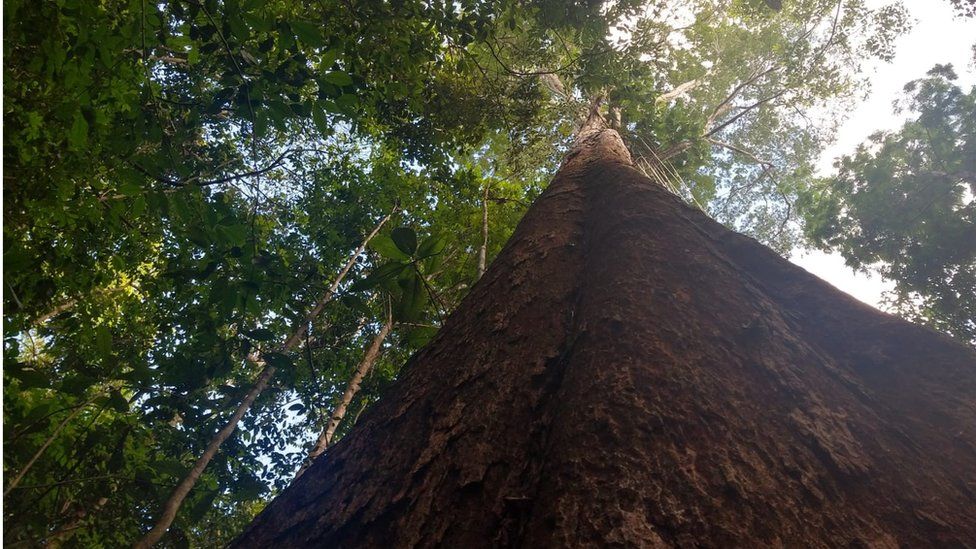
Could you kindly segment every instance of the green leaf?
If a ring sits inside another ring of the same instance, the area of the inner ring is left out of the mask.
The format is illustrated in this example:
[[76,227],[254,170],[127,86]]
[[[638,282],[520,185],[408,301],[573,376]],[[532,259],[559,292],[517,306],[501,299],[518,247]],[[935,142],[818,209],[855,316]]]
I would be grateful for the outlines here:
[[108,403],[112,408],[119,412],[124,413],[129,411],[129,405],[127,400],[118,389],[113,389],[111,392]]
[[148,205],[147,201],[145,197],[140,195],[133,199],[133,200],[130,212],[130,218],[137,218],[142,215],[145,211]]
[[272,331],[265,328],[257,328],[257,329],[245,331],[244,335],[254,340],[261,341],[268,341],[274,339],[275,335]]
[[408,260],[410,256],[401,251],[393,239],[386,235],[381,234],[374,237],[369,244],[369,248],[375,251],[383,257],[392,260],[404,261]]
[[417,237],[416,232],[409,228],[401,227],[393,230],[391,234],[392,240],[401,251],[410,256],[417,250]]
[[236,224],[227,226],[221,225],[216,226],[216,233],[222,243],[229,246],[242,246],[246,241],[248,234],[248,228],[241,224]]
[[358,105],[358,99],[356,95],[352,94],[343,94],[335,100],[337,106],[345,112],[349,112],[354,110]]
[[211,490],[203,494],[203,495],[192,507],[188,516],[190,524],[195,524],[202,520],[209,511],[214,508],[213,503],[219,494],[219,490]]
[[323,46],[325,42],[318,25],[309,22],[301,21],[291,21],[290,26],[300,40],[306,44],[314,48]]
[[61,385],[61,391],[69,394],[79,396],[85,394],[91,386],[95,384],[96,380],[90,377],[80,374],[75,374],[65,378]]
[[439,253],[426,257],[422,262],[423,272],[429,275],[436,272],[440,268],[444,261],[445,256],[443,253]]
[[273,352],[268,352],[266,353],[262,353],[261,358],[268,364],[279,369],[287,369],[294,366],[292,359],[287,355],[283,353]]
[[269,125],[269,118],[265,111],[260,111],[255,114],[255,118],[253,122],[253,132],[258,137],[262,137],[265,135]]
[[253,13],[244,13],[243,18],[252,29],[263,32],[271,31],[274,28],[272,22],[266,18]]
[[202,270],[198,272],[195,276],[198,280],[204,280],[210,277],[217,270],[220,265],[220,261],[210,261]]
[[410,348],[418,348],[427,344],[438,332],[438,328],[433,326],[422,326],[420,327],[415,327],[408,332],[403,340],[403,343]]
[[246,473],[234,483],[234,497],[240,501],[246,501],[256,499],[260,497],[267,490],[267,486],[257,478],[249,473]]
[[199,246],[205,248],[209,247],[211,243],[209,235],[202,227],[195,225],[188,227],[187,233],[187,237],[190,241]]
[[276,127],[282,127],[286,118],[288,118],[291,114],[290,110],[283,102],[276,100],[272,100],[267,103],[268,108],[267,112],[270,118],[270,121],[273,122]]
[[393,279],[403,271],[407,266],[406,264],[397,262],[391,262],[377,268],[365,278],[358,281],[350,286],[350,291],[360,291],[372,288],[386,281]]
[[371,315],[372,313],[366,301],[358,296],[349,294],[342,299],[342,301],[346,306],[352,310],[365,316]]
[[69,148],[76,150],[81,150],[87,147],[88,141],[88,137],[89,125],[82,113],[79,111],[75,113],[72,125],[68,131],[67,137]]
[[348,86],[352,84],[353,82],[352,78],[347,73],[339,71],[332,71],[323,75],[323,79],[327,82],[340,87]]
[[332,132],[332,127],[327,115],[326,111],[319,102],[312,110],[312,119],[315,126],[323,136],[329,136]]
[[132,382],[138,385],[141,385],[154,379],[154,372],[144,365],[134,365],[132,370],[120,376],[120,379]]
[[156,473],[156,478],[163,478],[167,476],[173,478],[182,478],[186,473],[188,469],[183,463],[176,459],[162,459],[153,463],[153,472]]
[[302,403],[297,403],[290,406],[289,406],[288,410],[299,413],[303,411],[304,411],[305,407]]
[[395,318],[400,321],[414,321],[421,317],[427,302],[427,292],[423,281],[418,273],[414,272],[412,276],[406,280],[401,282],[402,293],[401,298],[395,307],[394,314]]
[[445,238],[438,235],[431,235],[423,240],[419,245],[417,251],[417,257],[422,259],[442,253],[446,246],[447,242]]
[[[51,379],[49,375],[33,369],[22,369],[9,372],[20,382],[20,388],[24,389],[45,387],[49,387]],[[9,373],[6,364],[4,364],[5,374]]]
[[111,354],[113,343],[112,333],[108,326],[101,324],[96,327],[95,334],[95,340],[96,348],[101,355],[105,356]]
[[321,54],[319,61],[320,67],[324,68],[328,68],[332,66],[338,58],[341,53],[341,50],[334,48],[326,51]]
[[218,318],[228,318],[231,314],[236,306],[237,302],[237,289],[231,286],[227,277],[220,277],[215,280],[211,286],[209,298],[209,304],[215,306],[219,315]]
[[225,105],[238,91],[236,87],[229,87],[223,89],[216,93],[212,101],[209,111],[212,113],[216,113],[221,111]]
[[142,187],[137,183],[133,181],[129,180],[125,180],[119,185],[118,190],[119,194],[129,197],[140,195],[142,192]]
[[[250,30],[244,20],[239,15],[235,14],[234,15],[227,17],[227,22],[231,29],[231,32],[236,39],[241,42],[246,42],[250,37]],[[243,57],[246,61],[248,56],[246,51],[242,50],[241,53]]]

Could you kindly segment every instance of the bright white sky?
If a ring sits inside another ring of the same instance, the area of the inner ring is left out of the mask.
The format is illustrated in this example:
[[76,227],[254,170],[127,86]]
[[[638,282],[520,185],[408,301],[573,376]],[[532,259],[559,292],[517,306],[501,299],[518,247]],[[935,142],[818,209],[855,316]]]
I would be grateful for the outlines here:
[[[936,63],[951,63],[959,77],[958,83],[965,88],[976,84],[976,69],[973,65],[973,45],[976,40],[976,20],[953,17],[952,9],[948,0],[904,0],[904,4],[916,21],[912,31],[898,39],[895,59],[889,64],[876,64],[870,77],[872,91],[867,100],[858,105],[853,105],[846,122],[840,127],[835,144],[827,149],[821,157],[818,168],[823,176],[833,172],[832,164],[835,158],[852,151],[871,134],[878,130],[894,130],[900,126],[904,119],[891,113],[891,106],[905,83],[923,76]],[[880,305],[882,292],[893,287],[890,282],[879,277],[853,272],[838,254],[827,254],[817,251],[804,252],[798,251],[791,256],[791,261],[853,296],[876,307]],[[887,2],[876,1],[871,4],[882,5]]]

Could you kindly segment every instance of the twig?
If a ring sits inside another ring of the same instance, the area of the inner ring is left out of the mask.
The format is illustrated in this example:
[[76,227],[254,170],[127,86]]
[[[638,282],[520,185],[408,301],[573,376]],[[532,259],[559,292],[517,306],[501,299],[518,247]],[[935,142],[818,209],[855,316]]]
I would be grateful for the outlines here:
[[191,185],[201,187],[216,185],[229,182],[243,179],[264,174],[280,166],[289,155],[305,152],[305,149],[287,149],[270,164],[262,168],[248,172],[238,173],[216,179],[204,181],[196,181],[197,177],[181,180],[176,180],[153,174],[138,164],[132,163],[133,167],[145,175],[172,187],[180,188]]

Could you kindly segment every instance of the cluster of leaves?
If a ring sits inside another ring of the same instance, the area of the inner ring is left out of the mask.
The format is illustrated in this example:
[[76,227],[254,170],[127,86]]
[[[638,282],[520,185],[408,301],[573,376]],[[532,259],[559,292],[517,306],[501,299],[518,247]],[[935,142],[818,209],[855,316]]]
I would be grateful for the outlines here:
[[419,242],[415,231],[405,226],[393,230],[390,236],[381,235],[373,239],[370,243],[371,248],[388,261],[378,266],[367,276],[351,286],[349,291],[362,291],[381,286],[386,292],[396,294],[396,303],[393,309],[394,318],[401,322],[414,322],[420,320],[427,307],[430,297],[429,283],[428,278],[436,275],[443,260],[443,253],[447,241],[439,236],[430,236]]
[[875,270],[896,283],[888,301],[896,312],[976,345],[976,221],[976,87],[965,93],[954,81],[956,77],[951,66],[937,65],[924,78],[905,85],[906,100],[898,107],[915,115],[897,132],[877,132],[853,154],[837,161],[838,175],[806,190],[802,204],[808,238],[821,249],[839,251],[852,268]]

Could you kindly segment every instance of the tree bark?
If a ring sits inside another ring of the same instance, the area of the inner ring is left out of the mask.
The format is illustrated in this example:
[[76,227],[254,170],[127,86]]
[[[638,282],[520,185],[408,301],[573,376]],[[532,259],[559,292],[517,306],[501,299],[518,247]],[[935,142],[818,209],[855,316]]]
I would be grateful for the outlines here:
[[[214,435],[201,455],[187,474],[177,485],[164,504],[160,515],[153,527],[145,536],[132,546],[136,549],[146,549],[158,542],[169,528],[181,507],[183,502],[223,443],[235,430],[240,421],[256,399],[267,386],[276,371],[275,367],[268,364],[263,367],[254,383],[225,426]],[[392,212],[384,217],[364,239],[361,244],[353,253],[326,291],[300,323],[296,325],[291,334],[278,349],[281,352],[288,352],[296,348],[303,340],[311,322],[317,318],[334,296],[341,282],[356,263],[370,241],[397,210],[395,207]],[[254,356],[254,362],[258,362],[258,357]]]
[[380,355],[382,344],[394,325],[392,319],[389,315],[380,330],[374,337],[356,368],[338,404],[331,415],[324,431],[320,434],[305,463],[296,474],[296,478],[300,477],[314,461],[329,448],[339,425],[344,418],[349,406],[361,387],[361,382],[372,369]]
[[727,230],[635,170],[616,131],[585,130],[548,189],[531,208],[506,246],[433,340],[412,358],[393,387],[331,451],[271,503],[239,538],[234,547],[478,547],[861,546],[869,547],[976,546],[976,353],[942,335],[872,309],[790,263],[753,240]]

